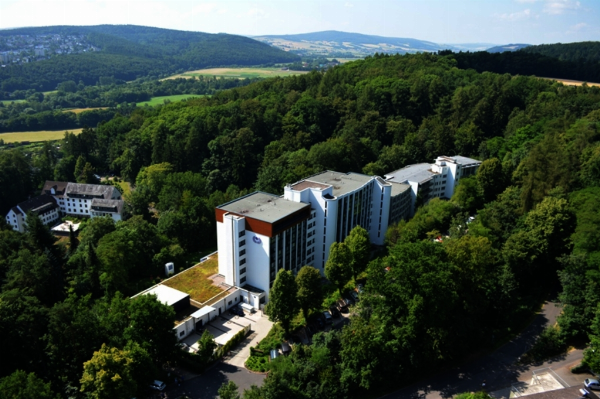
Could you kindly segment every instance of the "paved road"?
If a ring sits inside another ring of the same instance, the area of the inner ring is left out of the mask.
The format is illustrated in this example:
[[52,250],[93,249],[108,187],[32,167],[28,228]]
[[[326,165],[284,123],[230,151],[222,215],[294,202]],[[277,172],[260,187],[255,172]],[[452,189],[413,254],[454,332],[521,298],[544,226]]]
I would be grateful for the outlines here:
[[586,376],[570,374],[569,368],[581,361],[582,355],[582,350],[576,350],[566,355],[557,357],[545,363],[522,365],[517,364],[520,357],[530,349],[538,335],[548,326],[554,325],[557,317],[560,313],[560,308],[553,302],[546,302],[541,311],[523,333],[494,352],[474,361],[445,372],[435,375],[385,396],[384,399],[399,398],[436,398],[450,398],[458,393],[476,391],[481,389],[481,383],[485,380],[488,392],[502,389],[514,382],[531,380],[533,370],[550,367],[570,385],[579,384]]
[[203,374],[185,382],[180,386],[170,385],[165,391],[170,399],[179,397],[185,393],[190,399],[212,399],[218,397],[217,391],[225,382],[232,381],[237,384],[240,392],[245,389],[249,389],[251,385],[261,386],[266,375],[252,373],[245,369],[221,362]]

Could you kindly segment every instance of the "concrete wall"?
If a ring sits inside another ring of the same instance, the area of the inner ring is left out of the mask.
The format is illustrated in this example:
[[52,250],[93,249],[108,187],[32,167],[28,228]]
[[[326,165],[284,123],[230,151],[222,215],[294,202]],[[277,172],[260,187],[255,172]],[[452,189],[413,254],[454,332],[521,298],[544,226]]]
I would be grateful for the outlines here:
[[258,288],[268,291],[270,282],[270,238],[260,234],[248,231],[246,234],[246,264],[240,266],[240,269],[246,268],[246,279],[243,283],[240,278],[240,285],[249,284]]

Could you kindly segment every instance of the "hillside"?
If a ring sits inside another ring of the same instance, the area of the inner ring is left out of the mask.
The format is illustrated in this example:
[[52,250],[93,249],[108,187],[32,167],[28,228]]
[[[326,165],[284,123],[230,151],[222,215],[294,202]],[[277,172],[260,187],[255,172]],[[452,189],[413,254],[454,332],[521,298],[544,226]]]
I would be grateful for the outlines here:
[[409,38],[395,38],[336,31],[324,31],[311,33],[288,35],[269,35],[254,37],[255,39],[290,52],[306,55],[310,54],[329,55],[337,53],[346,53],[360,56],[377,53],[399,53],[434,52],[451,47],[427,41]]
[[589,41],[587,42],[583,42],[563,44],[561,43],[530,46],[522,50],[523,51],[531,53],[535,53],[547,56],[557,58],[562,61],[568,61],[579,62],[583,61],[590,62],[596,62],[600,61],[600,41]]
[[[297,56],[249,38],[235,35],[180,31],[130,25],[101,25],[84,27],[60,26],[34,28],[23,28],[0,31],[0,40],[5,51],[12,45],[18,51],[15,38],[31,38],[27,48],[34,46],[43,50],[43,55],[36,58],[49,58],[32,62],[36,56],[30,56],[26,60],[13,61],[0,71],[1,91],[8,91],[34,89],[39,90],[53,90],[59,82],[71,80],[94,85],[102,76],[122,80],[130,80],[148,75],[161,76],[187,70],[221,66],[244,66],[291,62],[299,60]],[[71,37],[72,41],[58,50],[54,49],[49,39],[50,35],[61,38]],[[84,51],[76,53],[79,45],[86,47]]]
[[517,51],[524,48],[531,46],[532,45],[526,44],[506,44],[508,45],[495,46],[487,49],[486,51],[490,53],[497,53]]

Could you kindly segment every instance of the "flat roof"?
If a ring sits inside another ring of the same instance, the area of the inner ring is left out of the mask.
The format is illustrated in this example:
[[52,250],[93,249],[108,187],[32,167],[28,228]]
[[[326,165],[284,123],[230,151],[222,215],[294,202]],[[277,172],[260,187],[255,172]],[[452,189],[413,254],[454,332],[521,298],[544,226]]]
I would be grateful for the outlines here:
[[387,183],[391,183],[392,191],[390,196],[394,197],[403,193],[410,189],[410,185],[403,183],[399,183],[394,181],[390,181]]
[[210,306],[204,306],[204,307],[195,312],[191,314],[191,317],[198,318],[200,318],[212,312],[217,310],[214,307]]
[[[333,196],[338,197],[354,191],[362,187],[375,177],[351,172],[349,173],[343,173],[332,171],[326,171],[309,177],[303,180],[306,181],[319,183],[334,187],[333,188]],[[295,184],[302,183],[300,182]]]
[[157,300],[165,304],[166,305],[170,306],[189,296],[190,295],[167,286],[161,284],[143,293],[143,295],[147,295],[152,294],[157,296]]
[[276,195],[262,192],[255,192],[219,206],[216,208],[242,216],[248,217],[270,223],[273,223],[283,218],[310,206],[309,204],[291,201]]
[[483,162],[482,161],[458,155],[450,158],[454,158],[458,164],[464,165],[475,164],[480,164]]
[[303,180],[298,182],[291,185],[292,189],[296,190],[297,191],[302,191],[305,189],[310,188],[314,188],[318,189],[323,190],[331,186],[328,185],[319,183],[311,181],[305,180]]
[[434,172],[431,171],[431,164],[427,163],[420,163],[418,164],[410,165],[385,175],[386,180],[397,183],[414,182],[422,183],[432,178]]

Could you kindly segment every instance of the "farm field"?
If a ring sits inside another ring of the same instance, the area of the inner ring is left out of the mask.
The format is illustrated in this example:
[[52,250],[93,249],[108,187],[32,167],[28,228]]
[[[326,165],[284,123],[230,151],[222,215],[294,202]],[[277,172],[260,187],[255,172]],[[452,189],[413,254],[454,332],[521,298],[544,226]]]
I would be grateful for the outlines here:
[[281,68],[213,68],[209,69],[205,69],[186,72],[182,74],[174,75],[165,79],[184,78],[190,78],[199,76],[235,78],[242,79],[257,78],[282,77],[307,73],[304,71],[299,71],[281,70]]
[[64,109],[63,112],[72,112],[76,114],[82,113],[83,112],[95,110],[100,109],[108,109],[108,107],[91,107],[89,108],[78,108],[68,109]]
[[12,132],[4,133],[0,133],[0,139],[4,140],[5,143],[10,143],[26,141],[34,142],[47,141],[58,140],[63,138],[65,131],[77,134],[81,133],[82,128],[78,128],[76,129],[50,130],[38,131]]
[[542,77],[542,79],[550,80],[554,80],[568,86],[580,86],[584,83],[585,83],[589,86],[593,86],[600,87],[600,83],[588,82],[579,81],[575,80],[562,79],[558,78],[554,78]]
[[165,99],[173,102],[184,100],[190,98],[195,98],[202,97],[205,95],[182,94],[181,95],[177,95],[163,96],[155,97],[148,101],[140,102],[135,105],[140,106],[146,106],[144,105],[153,106],[163,104]]

